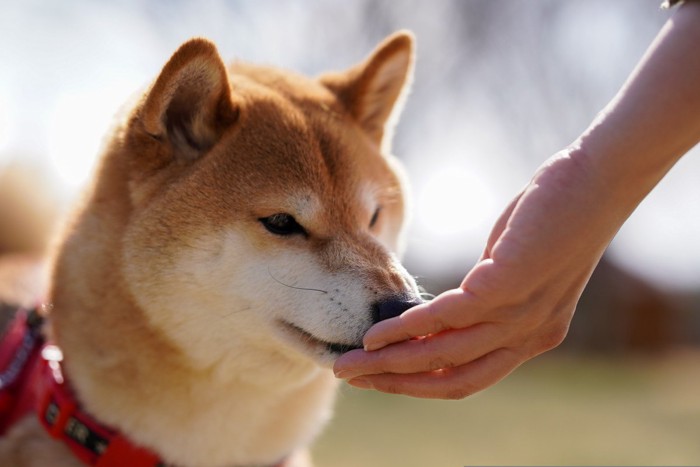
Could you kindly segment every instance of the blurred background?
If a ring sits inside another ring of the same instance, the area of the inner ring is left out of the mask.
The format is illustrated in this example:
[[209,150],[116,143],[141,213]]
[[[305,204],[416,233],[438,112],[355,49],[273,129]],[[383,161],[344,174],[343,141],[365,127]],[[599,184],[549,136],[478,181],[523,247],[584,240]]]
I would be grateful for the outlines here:
[[[544,159],[572,141],[619,88],[671,12],[659,8],[660,0],[435,0],[249,0],[245,1],[83,0],[0,0],[0,210],[10,202],[41,210],[47,228],[84,185],[115,110],[135,91],[149,82],[181,42],[195,35],[215,40],[223,57],[281,66],[311,75],[348,67],[365,57],[382,38],[401,27],[413,30],[418,41],[415,81],[394,140],[394,151],[407,165],[413,188],[413,216],[405,265],[433,295],[456,286],[481,252],[492,223]],[[565,344],[549,355],[529,363],[494,388],[462,402],[422,401],[343,388],[335,421],[316,446],[319,466],[522,464],[700,464],[700,398],[696,396],[700,375],[700,162],[697,149],[686,155],[636,211],[613,242],[585,292]],[[52,195],[49,199],[1,199],[8,172],[20,173]]]

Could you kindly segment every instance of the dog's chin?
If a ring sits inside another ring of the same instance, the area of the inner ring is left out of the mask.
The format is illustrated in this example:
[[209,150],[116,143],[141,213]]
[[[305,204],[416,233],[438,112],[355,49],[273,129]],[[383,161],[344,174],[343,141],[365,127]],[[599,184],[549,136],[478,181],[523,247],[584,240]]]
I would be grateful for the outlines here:
[[282,328],[285,340],[289,341],[292,345],[303,353],[309,356],[320,365],[326,367],[331,367],[336,359],[341,355],[351,350],[362,348],[362,342],[351,343],[330,342],[320,339],[304,329],[286,321],[280,321],[280,327]]

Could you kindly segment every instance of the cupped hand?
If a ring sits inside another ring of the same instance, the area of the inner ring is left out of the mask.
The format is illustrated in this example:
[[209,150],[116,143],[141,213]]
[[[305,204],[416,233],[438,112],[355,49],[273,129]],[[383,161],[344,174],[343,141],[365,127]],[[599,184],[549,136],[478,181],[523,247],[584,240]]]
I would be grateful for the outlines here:
[[466,276],[459,288],[445,292],[431,301],[408,310],[400,316],[375,324],[364,337],[364,350],[349,351],[336,361],[334,368],[337,377],[345,379],[353,386],[418,397],[453,399],[463,398],[488,387],[500,380],[525,361],[557,346],[564,339],[581,293],[602,253],[622,221],[616,213],[603,210],[596,197],[604,191],[583,155],[573,151],[565,151],[550,159],[522,192],[507,208],[494,226],[481,259]]

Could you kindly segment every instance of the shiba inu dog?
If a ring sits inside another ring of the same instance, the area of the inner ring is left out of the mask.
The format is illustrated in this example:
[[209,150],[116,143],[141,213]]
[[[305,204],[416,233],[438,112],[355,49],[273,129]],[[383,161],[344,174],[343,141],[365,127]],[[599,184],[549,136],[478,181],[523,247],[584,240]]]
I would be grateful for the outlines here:
[[[151,87],[119,121],[109,139],[91,187],[66,228],[53,263],[46,328],[63,357],[52,360],[53,375],[59,367],[77,403],[93,420],[120,434],[119,441],[152,453],[153,465],[212,466],[303,465],[307,460],[303,452],[330,416],[336,385],[330,366],[341,353],[362,346],[362,336],[373,323],[398,314],[421,301],[415,281],[398,262],[406,209],[402,171],[389,151],[392,129],[410,81],[413,63],[412,34],[401,31],[384,40],[366,60],[344,72],[328,73],[313,80],[287,71],[241,63],[225,67],[214,45],[205,39],[190,39],[175,52]],[[114,443],[90,440],[90,431],[69,417],[64,428],[56,428],[63,415],[50,397],[46,412],[27,416],[11,427],[0,443],[0,466],[83,466],[74,453],[77,447],[54,440],[42,425],[47,419],[55,438],[65,435],[89,447],[98,457]]]

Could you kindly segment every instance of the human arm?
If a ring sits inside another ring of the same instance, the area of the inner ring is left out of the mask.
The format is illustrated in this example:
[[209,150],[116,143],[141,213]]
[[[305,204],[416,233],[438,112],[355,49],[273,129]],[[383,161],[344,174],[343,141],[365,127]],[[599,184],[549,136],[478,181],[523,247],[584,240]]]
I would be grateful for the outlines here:
[[336,375],[359,387],[371,387],[381,391],[433,398],[462,398],[494,384],[525,361],[558,345],[564,338],[581,293],[607,245],[630,214],[682,155],[700,140],[700,30],[700,2],[686,2],[665,25],[621,90],[572,145],[549,159],[496,222],[480,260],[458,287],[397,317],[377,324],[364,336],[365,349],[347,353],[335,363]]

